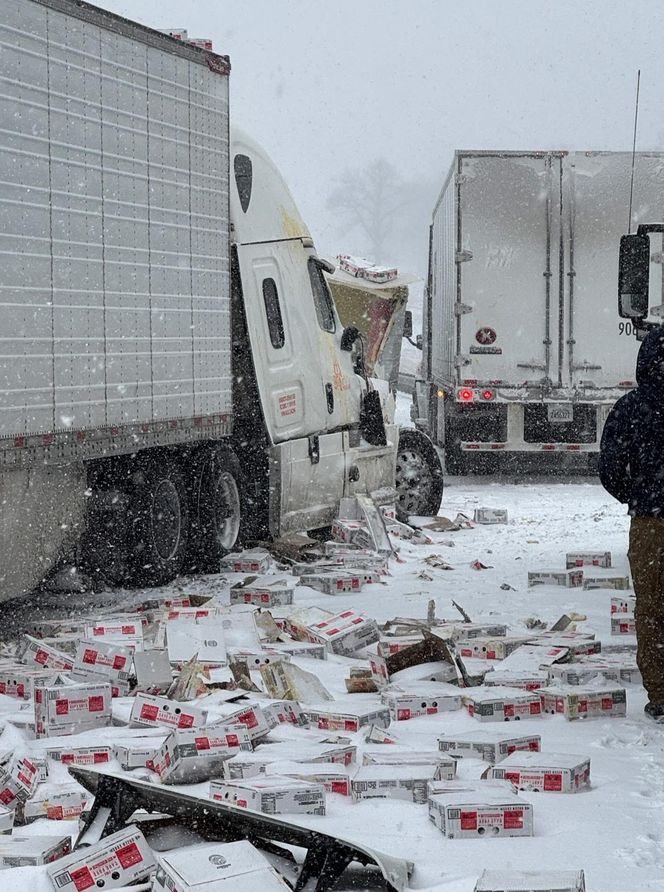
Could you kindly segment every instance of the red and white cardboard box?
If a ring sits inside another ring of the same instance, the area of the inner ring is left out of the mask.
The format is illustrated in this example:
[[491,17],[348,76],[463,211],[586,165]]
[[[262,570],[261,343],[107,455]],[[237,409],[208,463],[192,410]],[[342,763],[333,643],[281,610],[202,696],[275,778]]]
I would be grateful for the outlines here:
[[608,571],[592,572],[584,571],[583,589],[600,589],[623,590],[629,590],[631,586],[629,575]]
[[271,729],[280,724],[290,724],[299,727],[309,727],[309,721],[305,713],[300,704],[294,701],[286,700],[273,700],[269,702],[261,702],[261,709],[266,719],[268,725]]
[[611,599],[611,615],[613,616],[617,614],[628,614],[633,615],[635,611],[636,601],[635,596],[613,596]]
[[337,763],[326,763],[280,761],[267,764],[265,775],[278,775],[292,777],[313,783],[322,785],[327,792],[347,796],[351,796],[351,779],[356,769]]
[[569,651],[568,647],[555,646],[545,641],[538,645],[526,644],[519,648],[503,661],[499,667],[501,671],[538,671],[556,663],[561,662],[568,658]]
[[590,760],[584,757],[565,754],[514,752],[501,762],[499,766],[490,767],[488,777],[499,780],[503,779],[508,780],[521,790],[536,792],[550,792],[573,793],[590,787]]
[[17,650],[17,658],[20,663],[44,669],[49,669],[64,672],[70,671],[73,667],[73,660],[66,654],[50,646],[43,641],[24,634],[20,641]]
[[539,752],[541,748],[541,737],[537,735],[519,735],[503,732],[498,734],[479,730],[471,733],[456,735],[442,736],[438,738],[438,746],[441,751],[457,758],[477,758],[492,764],[500,762],[513,752]]
[[570,552],[566,554],[566,567],[570,569],[584,566],[602,568],[611,568],[612,564],[612,558],[610,550],[603,552]]
[[167,622],[176,621],[186,621],[195,622],[202,620],[210,619],[218,616],[219,612],[216,605],[210,606],[188,607],[174,607],[169,609],[166,614],[165,619]]
[[18,805],[16,819],[18,824],[27,824],[38,819],[61,820],[78,820],[86,809],[88,803],[93,799],[93,795],[84,790],[80,785],[73,783],[67,784],[53,784],[41,785],[30,799]]
[[434,777],[437,768],[433,762],[425,764],[374,764],[361,766],[351,779],[351,795],[355,801],[376,798],[398,799],[422,804],[426,803],[428,794],[428,784]]
[[221,562],[223,568],[234,572],[255,573],[264,574],[269,570],[272,559],[268,551],[264,549],[254,549],[254,550],[226,555]]
[[331,533],[332,539],[337,542],[349,544],[353,542],[359,532],[364,530],[365,524],[361,520],[344,519],[346,520],[337,519],[332,522]]
[[296,580],[288,577],[270,576],[261,575],[250,579],[243,583],[238,583],[230,588],[230,604],[253,604],[260,607],[270,607],[291,605],[293,601],[294,591]]
[[18,664],[10,667],[0,666],[0,694],[14,698],[27,700],[34,696],[34,688],[35,682],[46,684],[68,683],[68,677],[62,674],[57,670],[33,668]]
[[157,864],[153,853],[139,829],[132,825],[104,838],[98,843],[82,848],[48,868],[47,872],[55,888],[60,892],[84,892],[88,889],[101,888],[105,889],[122,887],[151,876],[156,870]]
[[28,800],[34,793],[39,780],[37,767],[28,757],[14,757],[9,765],[0,766],[0,804],[10,808],[15,808],[18,802]]
[[395,654],[406,648],[419,643],[423,640],[423,636],[419,631],[414,633],[405,635],[385,636],[381,637],[377,644],[377,651],[380,656],[385,657]]
[[269,814],[308,814],[325,815],[325,791],[322,785],[285,776],[262,775],[257,778],[233,781],[223,780],[214,780],[210,782],[210,799]]
[[567,587],[582,587],[584,578],[584,572],[582,568],[576,569],[569,569],[561,571],[552,570],[532,571],[528,571],[528,587],[533,587],[539,585],[555,585]]
[[383,704],[374,695],[356,694],[348,697],[341,697],[329,702],[318,705],[304,704],[303,709],[309,721],[313,726],[323,730],[354,732],[371,725],[386,728],[390,725],[390,712],[388,707]]
[[483,684],[487,687],[512,687],[527,691],[534,691],[548,684],[548,673],[544,670],[518,671],[520,670],[505,670],[498,668],[487,673],[484,677]]
[[112,616],[87,623],[85,627],[85,639],[104,641],[111,644],[116,644],[130,649],[142,651],[144,647],[143,625],[140,616]]
[[421,716],[434,715],[439,713],[457,710],[461,708],[461,694],[459,688],[449,684],[434,682],[418,682],[405,686],[391,685],[382,692],[381,699],[384,704],[388,708],[391,719],[397,721],[404,721]]
[[126,696],[129,692],[129,681],[133,657],[131,649],[105,642],[84,639],[78,644],[71,677],[84,679],[88,681],[94,680],[107,681],[115,690],[112,696]]
[[474,514],[473,519],[474,523],[486,525],[501,524],[508,524],[508,511],[504,509],[484,508],[478,508],[474,509]]
[[585,880],[583,871],[539,871],[535,872],[504,870],[489,870],[483,872],[475,885],[474,892],[553,892],[586,892]]
[[170,729],[200,727],[206,724],[207,717],[207,710],[194,706],[189,703],[181,703],[177,701],[152,695],[140,693],[135,697],[131,712],[130,721],[130,727],[164,727]]
[[214,713],[210,713],[209,730],[213,730],[218,725],[222,726],[236,724],[241,724],[245,726],[253,745],[268,734],[270,727],[264,715],[261,707],[256,703],[251,701],[242,700],[235,703],[215,704]]
[[463,658],[473,658],[489,660],[503,660],[520,647],[529,642],[528,637],[507,637],[489,638],[479,637],[465,640],[460,638],[456,643],[456,652]]
[[194,621],[182,620],[175,620],[168,623],[167,630],[167,646],[169,659],[172,664],[178,664],[187,662],[197,655],[198,662],[208,665],[216,665],[221,666],[227,664],[227,654],[224,627],[221,619],[213,617],[209,618],[205,617]]
[[[639,684],[642,680],[636,661],[636,652],[620,652],[612,653],[604,651],[601,655],[585,657],[581,658],[569,668],[577,667],[580,669],[600,667],[602,675],[618,681]],[[619,673],[618,675],[606,675],[607,667]]]
[[533,835],[533,806],[512,793],[488,787],[483,790],[456,791],[431,794],[428,799],[429,818],[446,838],[519,837]]
[[240,779],[254,777],[266,773],[270,765],[285,761],[300,763],[316,763],[349,766],[355,762],[356,754],[356,746],[346,743],[302,743],[298,742],[295,746],[293,742],[283,742],[260,746],[252,753],[242,753],[233,757],[224,763],[224,776],[229,779]]
[[70,765],[85,766],[107,764],[114,757],[111,745],[77,745],[68,746],[64,744],[53,746],[48,746],[45,751],[47,757],[64,765]]
[[456,760],[450,756],[442,755],[440,751],[413,751],[398,745],[382,746],[376,750],[365,750],[363,757],[363,765],[433,766],[433,780],[454,780],[456,775]]
[[483,722],[510,721],[522,719],[540,717],[542,710],[542,706],[538,692],[529,692],[507,687],[503,688],[496,687],[487,689],[467,688],[462,694],[464,703],[470,715]]
[[566,648],[568,652],[566,658],[568,660],[572,660],[580,656],[596,654],[601,652],[601,642],[590,638],[570,637],[564,634],[558,634],[554,636],[543,635],[530,639],[530,644],[547,648]]
[[310,631],[310,628],[333,617],[333,613],[318,607],[313,606],[302,608],[293,612],[284,618],[284,631],[297,640],[317,644],[321,643],[319,636],[313,637]]
[[624,717],[626,713],[626,693],[623,687],[608,683],[604,686],[589,686],[580,685],[576,686],[558,685],[545,688],[539,692],[543,712],[563,715],[567,720],[601,717]]
[[554,684],[573,685],[583,685],[592,684],[594,679],[617,682],[621,685],[627,683],[641,684],[642,678],[635,661],[628,656],[623,662],[600,657],[586,663],[577,662],[558,666],[549,667],[549,681]]
[[252,746],[248,731],[243,724],[213,728],[173,730],[152,757],[152,766],[162,782],[168,784],[197,783],[223,774],[223,762],[243,750],[252,751]]
[[[330,595],[361,591],[364,583],[363,574],[358,571],[340,569],[303,574],[300,578],[301,584]],[[375,581],[378,581],[378,576]]]
[[253,670],[277,661],[282,662],[290,662],[290,655],[285,654],[271,646],[257,650],[252,650],[241,648],[228,648],[227,652],[228,656],[229,662],[242,662],[247,664],[248,669]]
[[611,635],[636,635],[636,624],[635,617],[630,614],[620,614],[611,616]]
[[270,650],[275,650],[278,654],[280,659],[287,659],[291,656],[300,657],[304,657],[312,659],[323,660],[327,659],[327,650],[325,645],[317,644],[301,641],[289,641],[285,642],[275,642],[270,645]]
[[111,703],[112,693],[110,684],[97,682],[93,683],[77,683],[64,686],[36,686],[34,697],[35,733],[36,738],[71,735],[86,730],[105,727],[111,724]]
[[151,737],[147,738],[138,738],[132,742],[115,743],[113,748],[114,756],[118,761],[124,770],[129,770],[147,767],[152,769],[154,756],[163,742],[158,738]]
[[495,638],[506,637],[507,633],[507,625],[496,623],[468,623],[460,621],[456,622],[442,622],[431,629],[432,633],[446,640],[459,641],[480,638]]
[[[59,836],[52,835],[40,836],[23,836],[15,833],[10,836],[0,840],[0,869],[29,866],[37,866],[49,864],[63,858],[71,852],[71,835]],[[76,892],[74,886],[72,892]]]
[[308,627],[308,639],[316,643],[325,644],[328,650],[339,655],[353,656],[358,651],[379,640],[380,634],[377,623],[374,619],[357,613],[349,609]]
[[152,887],[153,892],[250,892],[286,892],[291,888],[270,864],[266,857],[247,840],[228,843],[210,843],[188,846],[159,854],[159,863]]

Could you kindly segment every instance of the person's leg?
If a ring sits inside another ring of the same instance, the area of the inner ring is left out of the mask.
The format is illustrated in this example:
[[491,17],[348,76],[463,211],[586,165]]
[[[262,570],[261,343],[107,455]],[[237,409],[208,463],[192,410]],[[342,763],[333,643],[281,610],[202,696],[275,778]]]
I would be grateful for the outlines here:
[[637,661],[651,705],[662,705],[662,717],[664,717],[664,518],[637,517],[632,519],[630,531],[629,557],[636,599],[635,618],[637,638]]

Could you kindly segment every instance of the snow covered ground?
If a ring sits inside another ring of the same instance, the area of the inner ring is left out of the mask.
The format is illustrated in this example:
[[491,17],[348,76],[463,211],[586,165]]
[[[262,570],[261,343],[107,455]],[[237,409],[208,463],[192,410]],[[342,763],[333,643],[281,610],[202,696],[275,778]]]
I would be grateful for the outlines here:
[[[323,818],[304,816],[300,822],[351,838],[415,863],[412,888],[471,892],[482,869],[585,869],[588,892],[626,892],[630,890],[664,890],[664,726],[656,726],[643,717],[645,694],[639,686],[627,685],[628,718],[569,722],[560,716],[539,717],[508,726],[511,730],[542,735],[542,751],[590,756],[592,789],[576,794],[520,793],[534,805],[535,833],[534,838],[447,840],[428,820],[426,806],[387,800],[354,803],[340,795],[328,795],[328,814]],[[476,620],[504,621],[515,634],[526,632],[525,619],[536,616],[549,623],[570,610],[588,616],[578,628],[593,631],[602,642],[610,643],[610,590],[586,591],[553,587],[527,588],[527,570],[563,567],[567,550],[611,550],[616,568],[628,573],[626,553],[628,521],[623,509],[593,483],[506,483],[489,479],[448,481],[441,513],[450,518],[482,506],[508,509],[510,522],[503,526],[482,526],[454,533],[432,534],[434,545],[401,545],[401,563],[392,562],[390,577],[353,595],[329,596],[303,589],[295,595],[298,606],[314,604],[337,611],[350,606],[382,621],[398,616],[425,617],[429,599],[435,599],[437,616],[457,619],[453,598]],[[477,721],[461,710],[392,724],[402,742],[418,749],[436,748],[438,735],[477,730]],[[357,660],[334,657],[325,662],[300,659],[297,665],[317,672],[332,694],[346,696],[343,679]],[[51,892],[42,868],[19,868],[11,875],[14,890]],[[72,827],[61,822],[39,821],[24,829],[27,834],[54,834]],[[461,777],[478,777],[487,764],[469,759],[459,767]],[[439,554],[455,569],[438,571],[424,563],[425,556]],[[12,747],[20,733],[12,727],[0,742]],[[16,702],[0,696],[0,710],[16,712]],[[208,577],[196,587],[214,590],[214,577]],[[469,566],[476,558],[490,568],[477,571]],[[432,577],[430,581],[417,576],[423,569]],[[362,734],[349,735],[364,747]],[[515,589],[501,590],[503,582]]]

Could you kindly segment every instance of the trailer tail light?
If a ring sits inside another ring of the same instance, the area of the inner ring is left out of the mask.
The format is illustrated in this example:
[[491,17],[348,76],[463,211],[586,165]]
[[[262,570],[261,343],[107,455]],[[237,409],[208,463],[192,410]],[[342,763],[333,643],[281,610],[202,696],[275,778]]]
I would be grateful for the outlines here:
[[442,389],[438,389],[437,393],[437,397],[442,400],[445,396],[445,391]]
[[489,389],[486,389],[482,391],[482,399],[485,401],[490,401],[494,399],[495,394],[493,390]]
[[474,398],[474,394],[472,390],[468,388],[464,388],[459,390],[457,395],[460,402],[472,402]]

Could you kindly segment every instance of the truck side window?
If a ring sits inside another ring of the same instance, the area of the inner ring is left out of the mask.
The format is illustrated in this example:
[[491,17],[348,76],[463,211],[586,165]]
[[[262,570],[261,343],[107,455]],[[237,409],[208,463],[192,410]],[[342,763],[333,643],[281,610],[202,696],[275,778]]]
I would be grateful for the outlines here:
[[239,154],[234,157],[234,172],[238,194],[242,210],[246,213],[250,202],[252,187],[252,162],[249,156]]
[[271,343],[274,349],[283,348],[285,341],[284,329],[277,288],[274,279],[270,278],[263,279],[262,289],[266,315]]
[[336,328],[333,300],[328,286],[320,267],[314,258],[310,258],[308,262],[308,266],[315,308],[320,328],[328,332],[335,332]]

